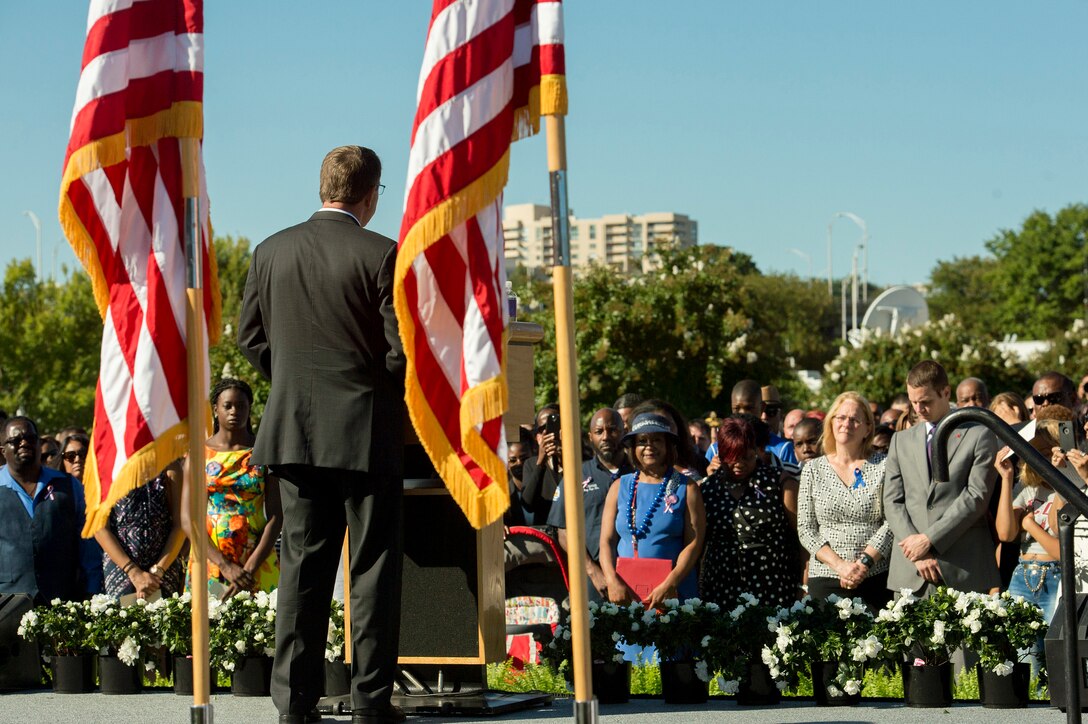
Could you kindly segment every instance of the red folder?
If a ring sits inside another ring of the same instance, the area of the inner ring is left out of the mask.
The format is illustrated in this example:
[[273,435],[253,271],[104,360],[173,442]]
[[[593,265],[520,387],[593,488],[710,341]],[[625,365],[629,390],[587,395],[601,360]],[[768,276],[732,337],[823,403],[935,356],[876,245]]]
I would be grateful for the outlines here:
[[672,561],[668,559],[650,558],[633,558],[621,557],[617,559],[616,570],[617,574],[639,597],[643,603],[647,602],[652,591],[663,582],[672,570]]

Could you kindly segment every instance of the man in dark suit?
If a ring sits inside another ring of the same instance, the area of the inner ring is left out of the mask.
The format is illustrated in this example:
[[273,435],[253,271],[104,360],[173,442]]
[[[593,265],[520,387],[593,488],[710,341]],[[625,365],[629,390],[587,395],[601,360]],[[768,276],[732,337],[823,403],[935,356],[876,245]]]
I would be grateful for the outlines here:
[[992,541],[986,517],[986,509],[994,488],[996,474],[993,463],[997,447],[996,439],[986,428],[977,425],[957,428],[948,440],[949,481],[933,482],[930,469],[933,428],[950,410],[951,388],[945,371],[937,362],[925,361],[915,366],[907,376],[908,397],[920,421],[908,429],[892,436],[887,459],[883,495],[884,512],[897,544],[891,555],[888,585],[893,591],[907,588],[924,596],[941,584],[963,591],[987,592],[1000,584]]
[[272,695],[283,723],[318,721],[314,708],[323,690],[324,650],[331,599],[345,528],[349,531],[350,597],[353,668],[351,695],[354,724],[382,724],[404,718],[390,703],[399,637],[402,544],[401,513],[403,466],[403,392],[405,361],[392,302],[396,242],[363,228],[373,217],[382,187],[380,161],[371,149],[346,145],[332,150],[321,165],[320,183],[321,208],[305,222],[271,236],[254,249],[241,312],[238,343],[246,357],[272,384],[254,448],[252,462],[267,465],[280,477],[284,516]]

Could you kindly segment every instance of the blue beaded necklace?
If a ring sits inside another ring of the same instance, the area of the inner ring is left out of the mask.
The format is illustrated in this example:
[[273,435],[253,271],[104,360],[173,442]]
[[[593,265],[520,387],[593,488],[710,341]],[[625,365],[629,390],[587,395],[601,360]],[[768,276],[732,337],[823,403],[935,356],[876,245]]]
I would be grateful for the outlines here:
[[664,499],[674,470],[670,467],[667,471],[661,483],[657,494],[643,517],[642,523],[636,529],[637,492],[640,472],[636,471],[634,476],[629,505],[629,524],[632,534],[632,544],[637,558],[638,541],[647,537],[650,527],[650,523]]

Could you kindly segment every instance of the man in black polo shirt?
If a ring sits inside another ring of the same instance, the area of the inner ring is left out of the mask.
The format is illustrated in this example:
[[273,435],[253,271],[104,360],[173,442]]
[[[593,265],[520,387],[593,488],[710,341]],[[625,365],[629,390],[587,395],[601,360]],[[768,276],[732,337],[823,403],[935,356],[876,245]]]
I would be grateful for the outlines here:
[[[582,481],[585,515],[586,568],[589,580],[588,592],[590,600],[601,600],[607,598],[607,585],[598,561],[599,556],[601,520],[606,496],[611,485],[621,476],[634,471],[627,460],[621,440],[625,431],[623,420],[615,409],[603,408],[596,411],[591,419],[589,427],[589,439],[595,454],[593,459],[584,462],[582,468]],[[560,545],[567,551],[566,524],[562,482],[555,493],[547,524],[557,527]]]

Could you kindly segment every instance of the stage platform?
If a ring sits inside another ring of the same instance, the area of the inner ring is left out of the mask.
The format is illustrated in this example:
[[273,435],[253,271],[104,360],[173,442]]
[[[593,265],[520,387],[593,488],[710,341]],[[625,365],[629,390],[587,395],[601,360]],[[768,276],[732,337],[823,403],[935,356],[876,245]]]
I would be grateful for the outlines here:
[[[1021,724],[1029,719],[1033,724],[1065,722],[1062,712],[1043,705],[1034,705],[1027,710],[987,710],[975,703],[958,703],[949,709],[909,709],[899,702],[873,700],[858,707],[818,707],[809,700],[787,700],[775,707],[739,707],[730,699],[712,699],[707,705],[696,707],[670,706],[656,698],[635,698],[629,704],[601,707],[601,719],[617,724],[643,724],[654,722],[709,724],[743,718],[745,724],[804,722],[862,723],[867,722],[932,722],[938,718],[951,722],[984,722],[988,724]],[[0,694],[0,724],[86,724],[92,722],[120,722],[156,724],[188,724],[191,699],[162,690],[149,690],[135,696],[109,696],[100,694],[58,695],[45,691]],[[216,724],[273,724],[278,718],[270,698],[241,698],[219,693],[212,700]],[[521,724],[554,724],[558,721],[573,719],[570,699],[557,698],[549,707],[484,718],[456,717],[410,717],[408,721],[430,724],[509,721]],[[322,720],[328,724],[351,721],[349,716],[326,717]]]

